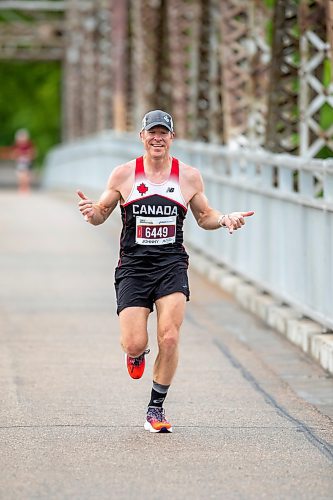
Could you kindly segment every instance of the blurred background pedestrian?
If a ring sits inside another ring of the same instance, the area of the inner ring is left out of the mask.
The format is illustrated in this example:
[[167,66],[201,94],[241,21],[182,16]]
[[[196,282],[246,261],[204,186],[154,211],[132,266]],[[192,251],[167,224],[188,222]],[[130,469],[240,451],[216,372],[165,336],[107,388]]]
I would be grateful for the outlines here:
[[16,170],[18,182],[18,186],[19,192],[26,193],[30,191],[31,187],[32,173],[33,161],[36,156],[36,151],[35,147],[30,138],[29,130],[23,129],[18,129],[15,135],[15,141],[14,145],[12,149],[12,158],[16,160]]

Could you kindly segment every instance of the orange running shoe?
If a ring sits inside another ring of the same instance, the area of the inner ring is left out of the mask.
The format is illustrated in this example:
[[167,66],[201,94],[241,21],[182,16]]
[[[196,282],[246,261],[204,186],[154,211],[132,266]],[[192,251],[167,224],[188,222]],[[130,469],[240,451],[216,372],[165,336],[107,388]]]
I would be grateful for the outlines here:
[[142,376],[144,372],[145,368],[145,355],[149,353],[151,349],[146,349],[140,356],[136,357],[132,357],[127,354],[125,354],[125,360],[129,375],[134,379],[140,379]]
[[144,425],[145,430],[155,433],[161,432],[162,433],[172,433],[172,427],[170,423],[166,420],[165,416],[165,412],[163,408],[149,406],[147,413],[146,421]]

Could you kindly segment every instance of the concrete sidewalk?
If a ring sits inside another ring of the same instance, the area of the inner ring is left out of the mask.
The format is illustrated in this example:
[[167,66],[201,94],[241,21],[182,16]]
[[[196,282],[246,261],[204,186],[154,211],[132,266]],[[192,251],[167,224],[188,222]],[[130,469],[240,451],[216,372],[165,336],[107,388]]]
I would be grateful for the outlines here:
[[13,192],[0,192],[0,277],[0,388],[2,399],[0,414],[1,457],[0,498],[5,500],[32,499],[206,499],[254,499],[261,498],[320,499],[333,498],[333,380],[304,354],[235,303],[232,298],[194,273],[190,275],[192,298],[188,306],[182,335],[180,365],[166,402],[167,415],[174,426],[173,435],[154,435],[144,431],[143,424],[151,387],[151,372],[156,349],[153,314],[149,326],[152,352],[147,358],[146,374],[139,382],[128,378],[119,344],[113,285],[113,273],[118,251],[119,226],[115,215],[101,227],[93,227],[85,223],[76,209],[76,196],[37,194],[19,196]]

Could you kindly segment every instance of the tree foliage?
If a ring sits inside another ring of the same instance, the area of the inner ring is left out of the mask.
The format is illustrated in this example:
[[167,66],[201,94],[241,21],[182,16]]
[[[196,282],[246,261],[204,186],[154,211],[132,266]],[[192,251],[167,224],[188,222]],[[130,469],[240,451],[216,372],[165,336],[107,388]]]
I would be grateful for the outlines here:
[[12,144],[16,130],[20,128],[25,128],[29,130],[32,139],[38,151],[37,164],[41,164],[49,148],[60,141],[61,101],[60,89],[61,85],[61,73],[60,62],[42,62],[2,61],[0,65],[0,146],[7,146]]

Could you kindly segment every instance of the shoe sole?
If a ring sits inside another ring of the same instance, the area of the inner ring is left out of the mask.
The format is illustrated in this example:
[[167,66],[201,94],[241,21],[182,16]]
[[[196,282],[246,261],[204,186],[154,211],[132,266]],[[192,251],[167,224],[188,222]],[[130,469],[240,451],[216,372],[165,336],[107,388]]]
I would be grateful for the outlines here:
[[173,431],[172,427],[168,428],[166,427],[162,427],[162,428],[158,430],[153,428],[151,424],[147,421],[146,421],[144,425],[144,429],[150,432],[155,433],[172,433]]

